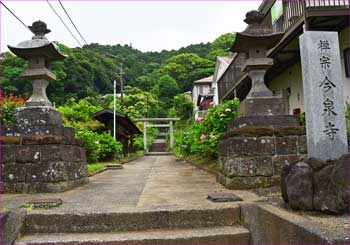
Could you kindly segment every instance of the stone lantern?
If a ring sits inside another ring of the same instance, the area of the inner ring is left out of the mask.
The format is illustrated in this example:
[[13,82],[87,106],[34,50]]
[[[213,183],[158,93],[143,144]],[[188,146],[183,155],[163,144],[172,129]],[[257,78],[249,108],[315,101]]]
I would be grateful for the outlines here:
[[[9,49],[17,56],[28,61],[28,68],[21,73],[21,76],[30,80],[33,88],[33,92],[31,96],[26,102],[26,107],[15,109],[13,113],[14,123],[20,125],[25,125],[28,127],[19,127],[17,133],[22,134],[27,134],[34,133],[35,129],[31,128],[35,125],[53,125],[62,126],[62,116],[60,112],[52,108],[52,104],[47,97],[46,93],[46,89],[50,81],[55,80],[56,76],[50,71],[50,65],[52,61],[58,60],[62,60],[66,57],[62,54],[61,54],[58,47],[47,39],[44,35],[50,32],[45,23],[41,21],[36,21],[29,28],[34,34],[31,40],[24,41],[15,46],[8,46]],[[48,129],[40,130],[36,134],[41,134]],[[49,135],[52,132],[48,131]]]
[[265,85],[264,78],[267,71],[273,64],[273,59],[267,57],[267,51],[275,46],[282,38],[283,33],[275,33],[262,24],[264,15],[257,11],[252,11],[247,14],[245,22],[249,25],[246,31],[236,34],[236,40],[231,49],[232,52],[241,53],[246,53],[248,57],[245,64],[242,69],[250,78],[252,83],[252,87],[245,100],[241,102],[238,108],[238,115],[228,127],[228,131],[222,134],[219,141],[218,148],[220,163],[220,174],[217,180],[227,188],[232,189],[245,189],[266,187],[279,185],[282,168],[283,164],[290,164],[301,159],[306,153],[306,143],[305,128],[299,126],[299,117],[288,114],[286,105],[287,101],[284,98],[275,96]]
[[51,32],[43,21],[38,21],[29,26],[30,30],[36,35],[30,40],[24,41],[20,43],[15,47],[9,46],[8,47],[15,55],[28,61],[28,69],[22,72],[21,76],[32,81],[33,90],[33,94],[26,102],[26,107],[45,106],[53,106],[46,95],[46,88],[48,85],[50,80],[55,80],[56,76],[50,71],[50,65],[52,61],[58,60],[62,60],[66,57],[60,53],[58,46],[48,40],[44,35]]
[[8,46],[11,51],[19,57],[28,61],[28,68],[22,72],[21,76],[31,80],[33,91],[32,95],[26,102],[26,106],[13,109],[13,125],[1,125],[2,153],[3,151],[1,178],[4,192],[61,192],[75,187],[88,181],[87,175],[86,156],[84,143],[74,137],[75,133],[73,128],[63,127],[62,115],[59,111],[54,109],[46,94],[46,89],[50,81],[55,80],[55,76],[50,70],[51,61],[62,60],[66,57],[61,54],[58,47],[44,36],[50,32],[44,22],[38,21],[29,26],[34,35],[31,40],[21,42],[16,47]]
[[276,33],[262,23],[265,15],[257,11],[248,12],[244,21],[249,25],[246,31],[236,34],[236,39],[230,51],[237,53],[246,53],[248,58],[242,69],[242,71],[247,73],[252,83],[251,89],[245,100],[240,103],[239,110],[239,116],[245,118],[240,125],[255,126],[260,126],[258,121],[265,121],[267,120],[258,117],[269,117],[267,122],[271,125],[296,125],[296,117],[287,116],[287,101],[282,97],[273,96],[272,91],[267,88],[265,84],[264,78],[267,71],[273,64],[273,59],[267,57],[267,51],[275,46],[280,41],[283,36],[283,33]]

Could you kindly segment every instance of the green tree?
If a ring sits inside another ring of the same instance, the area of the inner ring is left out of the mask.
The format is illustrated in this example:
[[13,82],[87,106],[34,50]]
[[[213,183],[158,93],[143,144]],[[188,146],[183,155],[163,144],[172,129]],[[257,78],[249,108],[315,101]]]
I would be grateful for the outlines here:
[[214,63],[206,59],[202,58],[196,54],[190,53],[183,53],[185,54],[180,54],[172,57],[167,60],[165,65],[162,66],[158,71],[159,76],[168,75],[172,77],[177,81],[180,88],[182,92],[185,92],[191,90],[193,85],[193,81],[209,75],[214,72]]
[[207,59],[215,61],[217,56],[225,56],[229,55],[229,49],[232,45],[234,43],[235,37],[236,36],[235,33],[227,33],[220,36],[216,39],[214,41],[211,45],[211,52],[207,55]]
[[[129,90],[133,90],[124,96],[124,113],[131,118],[139,118],[147,116],[149,117],[158,116],[154,114],[158,111],[159,103],[156,95],[150,92],[147,92],[135,87],[131,87],[127,86],[126,89]],[[121,111],[121,105],[120,96],[117,101],[117,110]],[[111,100],[109,107],[113,109],[113,100]]]
[[9,96],[10,94],[14,94],[18,95],[27,93],[31,91],[31,86],[30,82],[26,79],[20,77],[20,73],[27,68],[27,64],[24,60],[13,55],[8,52],[2,54],[1,65],[1,85],[5,95]]
[[157,95],[159,99],[167,103],[177,94],[178,94],[180,90],[178,85],[175,79],[168,75],[163,75],[165,76],[162,76],[152,90],[153,93]]
[[173,102],[174,108],[176,112],[176,116],[179,117],[184,120],[190,119],[192,116],[194,105],[192,101],[187,95],[183,94],[178,94],[173,98]]

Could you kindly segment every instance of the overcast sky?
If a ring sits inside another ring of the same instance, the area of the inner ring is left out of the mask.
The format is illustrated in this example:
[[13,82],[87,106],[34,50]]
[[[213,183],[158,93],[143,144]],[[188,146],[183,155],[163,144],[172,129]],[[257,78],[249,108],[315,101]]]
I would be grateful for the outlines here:
[[[246,25],[243,21],[246,12],[253,9],[257,9],[262,1],[65,1],[61,0],[64,6],[88,43],[113,44],[129,44],[142,51],[156,51],[176,49],[192,44],[210,42],[220,35],[225,33],[244,30]],[[76,47],[77,43],[65,28],[58,18],[53,12],[46,1],[5,1],[4,2],[25,24],[30,25],[35,21],[39,19],[47,23],[48,27],[52,31],[47,36],[50,41],[56,40],[71,47]],[[1,5],[1,52],[8,50],[6,45],[16,45],[21,41],[30,39],[32,35]],[[78,37],[73,27],[57,1],[49,1],[54,7],[77,37]]]

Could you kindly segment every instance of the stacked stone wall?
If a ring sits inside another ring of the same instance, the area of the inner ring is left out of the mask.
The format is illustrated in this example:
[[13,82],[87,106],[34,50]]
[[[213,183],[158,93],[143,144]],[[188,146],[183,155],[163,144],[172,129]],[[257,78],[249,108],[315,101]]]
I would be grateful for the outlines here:
[[1,168],[2,191],[11,193],[22,192],[30,193],[43,192],[58,192],[68,190],[81,184],[87,182],[87,177],[86,154],[83,142],[72,137],[49,135],[30,135],[26,136],[1,136],[1,151],[2,155]]
[[280,177],[282,169],[285,164],[296,162],[304,158],[307,151],[305,129],[304,127],[270,127],[268,128],[235,128],[223,134],[218,147],[220,156],[220,164],[221,174],[218,178],[220,183],[231,189],[241,189],[267,187],[280,184]]

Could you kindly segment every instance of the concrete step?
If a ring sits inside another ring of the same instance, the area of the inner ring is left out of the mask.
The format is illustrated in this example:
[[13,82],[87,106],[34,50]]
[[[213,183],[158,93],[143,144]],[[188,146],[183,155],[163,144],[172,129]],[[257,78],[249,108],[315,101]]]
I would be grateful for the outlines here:
[[165,139],[166,138],[166,134],[168,133],[165,132],[160,132],[157,136],[157,138],[164,138]]
[[150,152],[167,152],[165,147],[151,147]]
[[[191,229],[161,230],[150,230],[134,232],[93,233],[73,233],[59,234],[55,233],[47,234],[35,234],[27,235],[18,240],[15,244],[96,244],[248,244],[250,241],[250,234],[248,230],[239,226],[224,226],[222,227],[199,228]],[[127,223],[127,219],[123,221]],[[71,224],[67,223],[68,227]]]
[[165,152],[149,152],[145,153],[145,156],[162,156],[173,155],[173,154],[172,152],[168,152],[164,151]]
[[154,140],[152,144],[165,144],[166,143],[166,139],[158,138]]
[[166,147],[165,144],[152,144],[151,148],[150,149],[151,152],[164,152],[166,151]]
[[74,213],[49,213],[29,212],[25,219],[24,228],[25,233],[76,233],[99,232],[116,232],[137,231],[159,229],[182,229],[206,227],[225,226],[229,226],[240,223],[240,208],[237,204],[232,206],[219,208],[217,207],[189,209],[159,210],[139,211],[141,210],[110,213],[82,213],[78,214]]
[[105,166],[108,168],[106,169],[113,170],[123,169],[123,168],[122,164],[110,164]]

